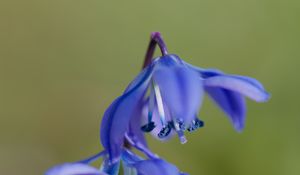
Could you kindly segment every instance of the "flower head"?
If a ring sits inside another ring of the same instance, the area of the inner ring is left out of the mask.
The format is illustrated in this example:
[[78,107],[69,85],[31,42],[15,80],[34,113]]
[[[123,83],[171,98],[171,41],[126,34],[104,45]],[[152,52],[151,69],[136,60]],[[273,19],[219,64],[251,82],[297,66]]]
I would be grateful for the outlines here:
[[[144,137],[144,132],[149,132],[158,139],[165,140],[177,135],[181,143],[187,143],[184,132],[192,132],[204,126],[204,122],[200,119],[199,114],[205,92],[207,93],[225,113],[229,118],[237,131],[243,130],[245,123],[246,110],[245,101],[245,96],[257,102],[264,102],[269,99],[269,95],[258,81],[250,77],[227,74],[215,69],[205,69],[193,66],[185,62],[178,56],[174,54],[169,54],[162,38],[158,32],[152,33],[150,43],[146,55],[143,69],[134,80],[130,83],[121,96],[115,99],[105,112],[102,121],[100,134],[101,142],[105,150],[98,154],[82,161],[62,165],[53,168],[47,171],[46,175],[104,175],[102,174],[114,175],[118,174],[121,161],[123,166],[125,175],[130,174],[134,175],[138,174],[143,175],[185,175],[178,168],[162,159],[148,148],[147,143]],[[89,166],[88,164],[101,157],[104,159],[100,170]],[[162,56],[152,59],[156,44],[161,48]],[[141,157],[131,152],[132,147],[144,153],[144,157]]]
[[[244,128],[246,108],[245,103],[245,96],[258,102],[264,102],[268,100],[269,95],[258,81],[250,77],[227,74],[215,69],[204,69],[193,66],[185,62],[179,57],[173,54],[168,54],[166,47],[159,33],[153,33],[145,61],[144,68],[140,74],[131,82],[123,94],[114,101],[105,113],[101,127],[101,142],[108,152],[112,161],[118,160],[121,154],[124,140],[126,134],[145,146],[143,135],[140,131],[147,132],[151,132],[159,139],[165,140],[176,133],[183,144],[187,141],[184,135],[185,131],[192,132],[204,126],[204,122],[197,117],[203,98],[205,91],[209,95],[231,120],[236,130],[240,131]],[[155,59],[151,60],[154,51],[152,41],[156,41],[162,50],[162,56]]]

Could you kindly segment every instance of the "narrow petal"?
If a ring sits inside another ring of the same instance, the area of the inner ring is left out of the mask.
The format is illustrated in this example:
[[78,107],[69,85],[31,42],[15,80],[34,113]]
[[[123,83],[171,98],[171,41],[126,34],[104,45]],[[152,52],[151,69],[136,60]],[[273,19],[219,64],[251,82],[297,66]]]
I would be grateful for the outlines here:
[[98,153],[97,154],[83,160],[78,161],[77,163],[83,163],[87,164],[91,163],[95,161],[106,154],[106,151],[102,151]]
[[249,77],[236,76],[232,75],[218,75],[210,78],[205,79],[204,82],[204,86],[207,87],[218,87],[237,92],[245,96],[249,97],[249,98],[258,102],[264,102],[268,100],[269,99],[269,95],[264,89],[262,85],[256,80]]
[[246,109],[245,98],[242,96],[246,96],[254,100],[260,102],[264,102],[269,99],[269,95],[264,89],[263,85],[258,81],[252,78],[244,76],[232,75],[225,75],[222,71],[215,69],[204,69],[185,63],[187,67],[188,67],[196,71],[200,74],[201,79],[204,79],[204,86],[206,91],[209,95],[215,102],[229,117],[237,131],[242,131],[245,125]]
[[205,89],[206,91],[209,95],[215,102],[227,115],[230,119],[234,126],[234,127],[237,131],[241,131],[244,127],[245,122],[246,110],[245,100],[243,96],[236,92],[227,90],[222,88],[214,87],[206,87]]
[[155,82],[159,87],[161,91],[162,97],[169,109],[172,113],[172,117],[175,119],[179,119],[185,121],[183,122],[189,123],[193,120],[196,113],[197,113],[202,101],[203,89],[202,80],[200,80],[198,74],[194,71],[190,69],[183,65],[169,66],[159,65],[154,72],[153,77]]
[[46,175],[84,175],[108,175],[105,173],[101,172],[97,169],[88,165],[80,163],[67,163],[65,164],[59,165],[52,168],[48,170],[45,174]]
[[[263,102],[269,99],[269,95],[265,90],[263,86],[260,82],[253,78],[245,76],[235,75],[228,75],[217,69],[203,69],[192,65],[188,63],[185,63],[186,66],[198,72],[203,79],[217,78],[208,81],[204,81],[205,85],[208,85],[215,86],[216,84],[220,84],[225,83],[221,80],[225,75],[225,79],[224,81],[229,83],[224,84],[224,88],[230,90],[237,91],[244,95],[248,96],[254,100],[259,102]],[[245,89],[249,89],[250,92],[245,93],[241,93],[242,90],[238,90],[235,88],[231,88],[237,85],[241,88],[243,88],[243,86],[247,86],[248,85],[253,87],[251,88],[249,87]],[[227,85],[231,83],[231,86]],[[222,76],[220,77],[217,76]],[[250,94],[253,93],[252,95]]]
[[101,141],[106,151],[107,151],[112,164],[118,161],[120,157],[124,140],[124,135],[128,129],[131,118],[135,115],[136,109],[138,106],[141,99],[144,95],[146,93],[147,87],[149,83],[153,68],[153,66],[149,66],[143,71],[141,73],[131,84],[127,89],[122,96],[118,97],[110,106],[106,111],[102,120],[101,127]]
[[180,175],[180,173],[177,167],[161,159],[152,159],[150,160],[139,161],[133,165],[137,170],[138,174],[145,175]]

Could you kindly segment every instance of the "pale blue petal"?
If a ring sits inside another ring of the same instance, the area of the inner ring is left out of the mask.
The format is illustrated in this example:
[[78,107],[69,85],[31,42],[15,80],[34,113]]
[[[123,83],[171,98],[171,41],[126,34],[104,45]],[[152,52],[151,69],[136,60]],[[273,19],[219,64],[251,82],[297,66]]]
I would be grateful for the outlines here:
[[235,75],[225,74],[221,71],[216,69],[204,69],[196,67],[187,63],[185,63],[187,66],[196,71],[200,73],[201,77],[206,80],[204,80],[204,86],[215,87],[223,88],[226,89],[240,93],[242,95],[249,97],[249,98],[258,102],[264,102],[268,100],[270,96],[265,90],[263,86],[260,82],[253,78],[245,76]]
[[199,76],[194,70],[190,69],[183,65],[168,66],[158,65],[155,70],[153,76],[155,82],[160,88],[163,100],[169,109],[172,113],[172,118],[182,120],[188,124],[194,119],[194,117],[201,105],[203,94],[203,88],[202,81]]
[[230,119],[234,126],[234,127],[237,131],[241,131],[244,127],[245,122],[246,110],[246,106],[244,97],[238,93],[221,88],[215,87],[206,87],[205,89],[206,91],[209,95],[215,102],[227,115]]
[[185,65],[191,69],[192,69],[197,72],[199,73],[202,78],[207,78],[218,75],[224,74],[223,72],[217,69],[212,68],[206,69],[202,69],[204,68],[197,67],[191,64],[184,62]]
[[149,83],[153,68],[153,66],[149,66],[140,74],[144,75],[142,77],[138,76],[131,84],[134,84],[134,86],[129,86],[123,95],[117,98],[110,106],[106,111],[103,118],[101,125],[101,141],[106,151],[108,152],[111,162],[114,163],[118,161],[120,157],[122,150],[124,140],[124,136],[128,129],[131,118],[135,115],[136,109],[138,106],[140,101],[143,97],[146,92]]
[[45,175],[108,175],[105,173],[101,172],[97,169],[86,164],[78,163],[64,163],[66,164],[59,165],[52,168],[45,173]]
[[264,89],[262,85],[256,80],[249,77],[236,76],[230,75],[218,75],[205,79],[204,82],[204,86],[209,87],[214,87],[223,88],[229,90],[234,91],[248,97],[253,100],[257,101],[258,102],[264,102],[268,100],[269,99],[269,95]]
[[136,168],[139,175],[180,175],[180,173],[177,167],[172,164],[169,163],[164,160],[156,158],[157,159],[151,159],[145,160],[130,151],[126,150],[124,150],[122,155],[122,159],[128,166],[132,166]]
[[152,160],[148,160],[140,161],[138,162],[133,165],[137,170],[138,174],[143,175],[179,175],[181,174],[176,166],[165,161],[161,159],[150,159]]

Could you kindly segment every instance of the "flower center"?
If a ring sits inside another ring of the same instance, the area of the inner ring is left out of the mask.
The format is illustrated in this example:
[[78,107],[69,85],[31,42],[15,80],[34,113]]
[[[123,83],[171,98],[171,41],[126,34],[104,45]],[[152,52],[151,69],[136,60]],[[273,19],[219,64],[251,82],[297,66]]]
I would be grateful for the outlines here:
[[162,139],[166,138],[171,132],[173,130],[176,132],[179,138],[181,143],[185,144],[187,140],[184,134],[184,131],[188,130],[186,131],[192,132],[204,126],[204,122],[199,119],[196,116],[195,118],[190,124],[186,125],[183,120],[178,119],[174,117],[171,117],[167,118],[171,121],[167,121],[166,118],[163,100],[161,94],[159,87],[156,83],[152,81],[152,87],[150,90],[149,100],[148,105],[148,123],[142,126],[141,130],[145,132],[151,132],[157,126],[153,120],[152,122],[154,110],[156,110],[155,112],[159,115],[154,117],[159,117],[161,124],[162,127],[157,136]]

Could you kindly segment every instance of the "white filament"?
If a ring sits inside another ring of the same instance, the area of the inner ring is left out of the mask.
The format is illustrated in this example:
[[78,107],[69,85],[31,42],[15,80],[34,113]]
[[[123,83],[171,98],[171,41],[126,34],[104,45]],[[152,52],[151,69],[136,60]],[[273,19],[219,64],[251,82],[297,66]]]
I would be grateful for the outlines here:
[[157,105],[159,115],[163,126],[165,126],[166,125],[165,114],[163,103],[162,98],[159,87],[157,84],[153,83],[153,86],[155,94]]

